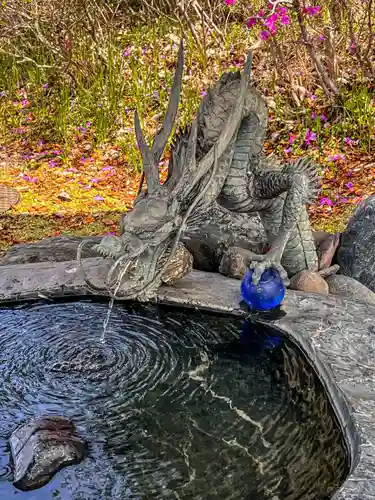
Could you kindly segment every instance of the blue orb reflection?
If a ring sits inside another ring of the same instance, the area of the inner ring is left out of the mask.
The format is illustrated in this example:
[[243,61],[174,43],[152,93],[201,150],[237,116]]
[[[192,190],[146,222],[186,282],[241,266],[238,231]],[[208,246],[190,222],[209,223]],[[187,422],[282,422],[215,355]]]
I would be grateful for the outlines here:
[[284,336],[280,333],[269,328],[266,329],[262,326],[247,320],[244,320],[240,334],[240,344],[244,353],[260,354],[264,352],[272,351],[282,346],[284,342]]

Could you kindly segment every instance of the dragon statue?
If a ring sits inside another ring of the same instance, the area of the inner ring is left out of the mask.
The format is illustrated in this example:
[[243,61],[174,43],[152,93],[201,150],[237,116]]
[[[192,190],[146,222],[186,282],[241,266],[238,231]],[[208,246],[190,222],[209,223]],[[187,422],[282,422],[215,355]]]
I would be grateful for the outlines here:
[[[172,131],[179,104],[184,61],[184,48],[181,40],[175,74],[165,119],[151,146],[146,143],[137,111],[134,118],[137,143],[142,157],[147,190],[142,191],[143,179],[132,210],[122,216],[120,224],[120,236],[106,235],[95,248],[99,254],[114,261],[108,274],[105,292],[113,297],[146,300],[153,297],[162,283],[180,279],[192,270],[192,257],[180,241],[184,232],[201,226],[207,219],[210,207],[217,202],[228,210],[244,213],[259,212],[268,239],[269,249],[264,255],[252,254],[250,267],[254,269],[253,280],[256,285],[265,268],[272,267],[278,270],[287,287],[290,277],[305,269],[315,271],[318,267],[317,253],[305,205],[316,196],[320,186],[316,166],[308,159],[301,159],[292,164],[286,164],[280,168],[269,163],[264,154],[263,148],[267,126],[267,110],[264,100],[250,82],[252,54],[248,54],[243,71],[225,73],[203,98],[196,117],[190,126],[176,135],[171,148],[167,180],[161,185],[159,175],[159,162]],[[85,277],[87,285],[94,291],[104,292]],[[77,256],[83,272],[80,245]]]

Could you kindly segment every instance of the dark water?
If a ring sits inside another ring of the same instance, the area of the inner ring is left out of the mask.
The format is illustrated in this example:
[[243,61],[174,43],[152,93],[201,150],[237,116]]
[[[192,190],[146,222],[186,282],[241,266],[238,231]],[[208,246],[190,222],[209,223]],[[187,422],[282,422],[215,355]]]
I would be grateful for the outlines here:
[[[265,500],[328,499],[344,478],[347,466],[346,453],[339,429],[319,381],[305,359],[284,339],[269,339],[272,333],[248,325],[245,329],[239,320],[199,313],[140,306],[126,309],[115,305],[109,326],[105,345],[100,342],[107,304],[78,302],[0,309],[0,499],[120,500],[124,499]],[[12,471],[7,441],[14,428],[35,416],[47,414],[69,416],[77,425],[78,431],[90,444],[89,456],[80,464],[61,470],[47,486],[33,492],[19,492],[12,485]]]

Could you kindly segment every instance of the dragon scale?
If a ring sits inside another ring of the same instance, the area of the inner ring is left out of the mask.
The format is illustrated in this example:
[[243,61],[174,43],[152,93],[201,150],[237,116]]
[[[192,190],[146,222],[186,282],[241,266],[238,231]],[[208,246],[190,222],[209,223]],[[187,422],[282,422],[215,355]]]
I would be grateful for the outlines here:
[[[218,200],[223,206],[233,211],[249,213],[258,212],[264,227],[270,246],[277,235],[282,222],[285,199],[284,193],[277,197],[261,198],[254,196],[253,184],[255,176],[261,177],[262,171],[280,171],[267,164],[267,160],[263,156],[263,146],[266,134],[268,118],[267,108],[263,99],[253,86],[249,86],[244,109],[244,115],[233,145],[233,152],[229,170]],[[299,207],[299,219],[286,245],[281,262],[290,277],[304,269],[317,270],[318,262],[315,245],[305,204]],[[227,110],[220,106],[211,106],[211,123],[222,123],[220,114],[224,114]],[[307,192],[305,198],[309,197],[310,181],[308,177],[306,184]],[[312,172],[312,190],[314,192],[315,172]],[[210,130],[210,138],[216,135]],[[311,173],[307,171],[302,174],[307,176]],[[235,97],[232,105],[236,105]]]

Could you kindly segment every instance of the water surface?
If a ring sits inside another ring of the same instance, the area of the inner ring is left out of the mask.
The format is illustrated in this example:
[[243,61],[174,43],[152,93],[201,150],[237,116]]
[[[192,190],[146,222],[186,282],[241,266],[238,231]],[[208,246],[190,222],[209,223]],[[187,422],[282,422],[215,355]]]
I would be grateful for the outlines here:
[[[83,302],[0,308],[0,499],[123,500],[163,499],[222,500],[326,500],[343,480],[347,465],[345,448],[340,431],[318,378],[304,357],[285,338],[273,337],[274,332],[244,324],[240,320],[203,313],[145,306],[115,306],[110,320],[105,344],[101,343],[102,327],[108,304]],[[7,443],[12,430],[33,417],[46,414],[68,416],[77,425],[78,433],[90,443],[89,455],[82,463],[60,471],[48,485],[32,492],[19,492],[12,485],[11,462]]]

